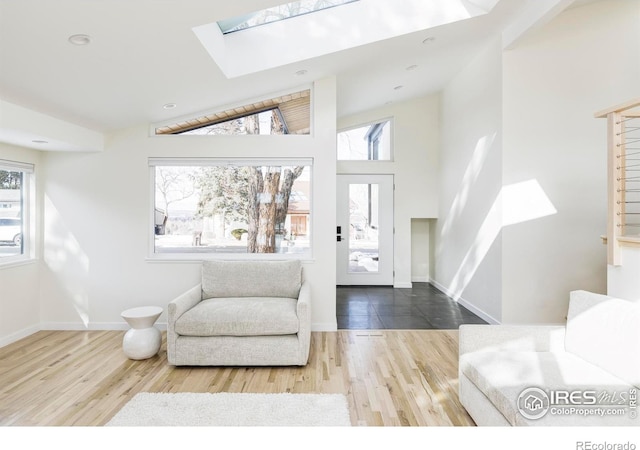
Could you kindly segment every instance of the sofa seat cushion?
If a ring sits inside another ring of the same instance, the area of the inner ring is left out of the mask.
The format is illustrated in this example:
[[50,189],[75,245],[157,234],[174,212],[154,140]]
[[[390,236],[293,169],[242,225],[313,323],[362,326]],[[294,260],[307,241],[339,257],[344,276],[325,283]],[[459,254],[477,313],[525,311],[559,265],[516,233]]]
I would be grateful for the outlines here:
[[637,421],[631,421],[629,415],[601,417],[596,415],[591,416],[572,414],[563,415],[547,413],[544,417],[536,420],[528,420],[518,412],[517,400],[524,388],[537,387],[547,392],[554,390],[588,390],[628,393],[633,386],[596,366],[570,353],[564,352],[511,352],[474,352],[462,355],[460,359],[460,371],[487,397],[511,425],[556,425],[567,426],[574,425],[587,426],[596,424],[605,425],[638,425]]
[[175,329],[177,334],[187,336],[248,336],[297,334],[299,327],[299,322],[296,312],[297,300],[290,298],[266,297],[243,297],[241,298],[212,298],[203,300],[176,320]]
[[640,302],[620,299],[584,291],[572,291],[570,300],[566,330],[565,350],[595,365],[640,388],[640,329]]

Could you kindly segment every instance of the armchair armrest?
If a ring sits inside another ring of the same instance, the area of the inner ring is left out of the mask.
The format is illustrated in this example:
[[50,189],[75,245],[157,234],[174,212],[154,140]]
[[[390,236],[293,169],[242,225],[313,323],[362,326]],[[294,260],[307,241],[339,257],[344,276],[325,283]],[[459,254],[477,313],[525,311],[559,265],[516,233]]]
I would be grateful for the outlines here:
[[310,299],[311,295],[310,290],[310,286],[307,282],[303,282],[301,286],[300,292],[298,297],[297,310],[297,315],[300,320],[307,319],[310,321],[310,313],[311,315],[310,306]]
[[201,301],[202,293],[202,287],[200,283],[198,285],[190,289],[173,300],[168,305],[167,328],[167,355],[169,363],[173,363],[175,360],[175,348],[177,337],[175,330],[175,324],[177,319],[183,314]]
[[202,300],[202,288],[200,283],[198,285],[190,289],[173,300],[168,305],[168,322],[173,323],[183,314]]
[[306,361],[308,359],[311,333],[311,289],[309,283],[303,282],[299,293],[297,305],[297,313],[299,324],[298,338],[300,342],[300,349],[307,354],[302,355],[302,359]]
[[475,325],[468,324],[459,326],[459,355],[461,356],[466,353],[481,351],[485,352],[496,351],[529,351],[536,352],[553,351],[557,352],[564,351],[564,343],[565,327],[561,325]]

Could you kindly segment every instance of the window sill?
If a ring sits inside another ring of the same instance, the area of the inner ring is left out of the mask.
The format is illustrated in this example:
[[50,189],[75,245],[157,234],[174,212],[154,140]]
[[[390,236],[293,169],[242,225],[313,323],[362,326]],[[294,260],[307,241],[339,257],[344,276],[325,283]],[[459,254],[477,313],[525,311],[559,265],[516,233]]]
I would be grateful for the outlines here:
[[239,261],[274,260],[300,260],[304,263],[313,263],[316,261],[308,255],[297,255],[297,257],[291,255],[285,256],[281,254],[257,254],[251,255],[245,254],[241,255],[227,254],[218,254],[214,255],[208,254],[155,254],[145,258],[145,261],[151,263],[194,263],[198,264],[206,260],[235,260]]
[[5,262],[0,260],[0,270],[29,265],[37,263],[38,259],[27,257],[24,258],[14,259]]

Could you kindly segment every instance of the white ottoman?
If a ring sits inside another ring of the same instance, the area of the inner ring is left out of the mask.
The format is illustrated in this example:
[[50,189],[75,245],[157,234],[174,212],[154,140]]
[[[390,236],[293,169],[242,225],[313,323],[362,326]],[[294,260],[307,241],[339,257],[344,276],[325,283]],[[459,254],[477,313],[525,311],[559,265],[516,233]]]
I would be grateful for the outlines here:
[[123,340],[123,350],[126,356],[131,359],[138,360],[149,358],[157,354],[161,346],[161,331],[153,326],[156,321],[163,311],[162,307],[152,306],[146,306],[129,309],[122,312],[121,315],[132,328],[125,333]]

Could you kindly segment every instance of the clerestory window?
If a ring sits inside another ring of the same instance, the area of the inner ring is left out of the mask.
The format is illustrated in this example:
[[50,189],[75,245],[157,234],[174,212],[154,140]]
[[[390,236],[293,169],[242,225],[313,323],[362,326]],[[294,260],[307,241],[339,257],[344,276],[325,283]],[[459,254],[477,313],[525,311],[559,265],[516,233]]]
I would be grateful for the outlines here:
[[310,90],[305,90],[243,105],[155,127],[155,135],[290,135],[310,135]]
[[342,131],[337,134],[337,159],[348,161],[361,161],[392,160],[391,135],[391,120],[386,120]]
[[211,125],[197,126],[191,129],[174,133],[182,135],[279,135],[288,134],[288,130],[283,119],[281,111],[277,108],[267,110],[252,114],[237,117],[233,119],[210,124]]

